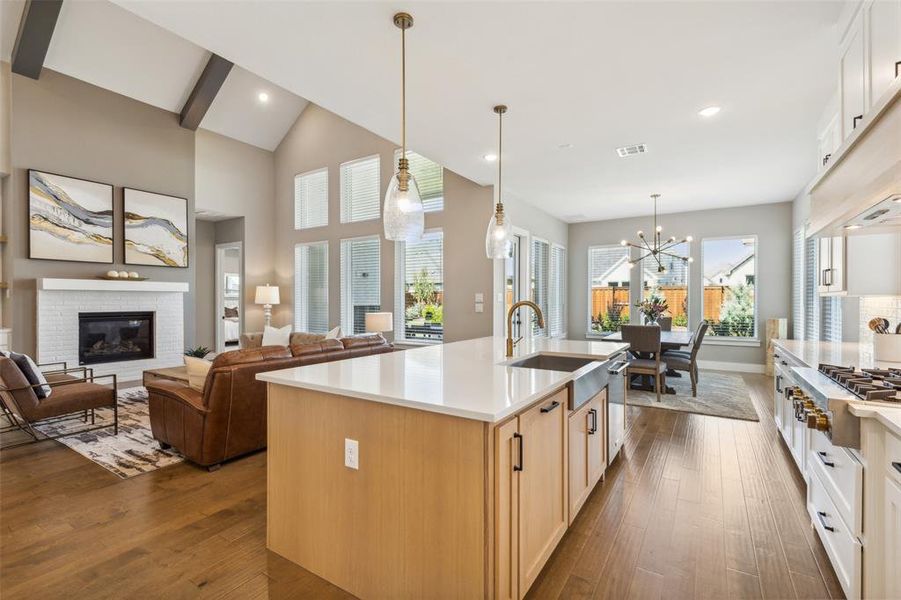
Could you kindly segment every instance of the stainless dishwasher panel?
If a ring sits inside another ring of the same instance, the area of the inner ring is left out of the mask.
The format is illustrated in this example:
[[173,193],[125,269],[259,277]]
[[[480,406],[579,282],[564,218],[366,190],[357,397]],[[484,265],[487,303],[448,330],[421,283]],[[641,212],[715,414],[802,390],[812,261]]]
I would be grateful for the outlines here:
[[623,445],[626,431],[626,393],[627,387],[626,383],[628,363],[625,359],[625,353],[611,358],[607,364],[608,372],[607,429],[607,459],[608,465],[612,462]]

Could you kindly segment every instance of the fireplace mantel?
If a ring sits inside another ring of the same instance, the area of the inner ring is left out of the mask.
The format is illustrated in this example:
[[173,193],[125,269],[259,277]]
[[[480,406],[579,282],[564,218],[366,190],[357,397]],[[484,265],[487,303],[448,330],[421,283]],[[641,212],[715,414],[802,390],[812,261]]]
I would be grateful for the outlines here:
[[101,279],[75,279],[53,278],[39,278],[37,282],[37,289],[47,291],[100,291],[121,292],[125,291],[146,292],[169,292],[188,293],[190,284],[186,282],[111,280]]

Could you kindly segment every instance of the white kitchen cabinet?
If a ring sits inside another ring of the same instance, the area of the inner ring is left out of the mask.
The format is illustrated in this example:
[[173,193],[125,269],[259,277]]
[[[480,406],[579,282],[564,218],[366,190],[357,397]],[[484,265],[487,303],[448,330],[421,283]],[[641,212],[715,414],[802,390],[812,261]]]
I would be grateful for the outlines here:
[[866,24],[869,74],[869,105],[871,105],[884,94],[898,74],[898,64],[901,59],[901,0],[870,0],[863,6],[864,20]]
[[845,35],[840,47],[839,81],[842,140],[847,139],[851,134],[864,115],[866,108],[866,66],[864,21],[862,13],[858,13],[852,21]]
[[901,571],[898,567],[901,563],[901,486],[890,477],[886,477],[885,486],[885,520],[884,563],[887,567],[884,572],[885,588],[885,597],[890,598],[901,598]]
[[845,241],[846,251],[846,263],[845,267],[846,291],[848,296],[890,296],[901,295],[901,233],[870,233],[848,236]]
[[841,116],[837,112],[829,121],[818,137],[818,161],[817,168],[818,172],[825,170],[829,165],[829,161],[832,155],[840,145],[842,140],[841,131]]
[[823,294],[841,294],[846,292],[845,269],[845,242],[844,237],[824,237],[819,239],[818,266],[818,293]]

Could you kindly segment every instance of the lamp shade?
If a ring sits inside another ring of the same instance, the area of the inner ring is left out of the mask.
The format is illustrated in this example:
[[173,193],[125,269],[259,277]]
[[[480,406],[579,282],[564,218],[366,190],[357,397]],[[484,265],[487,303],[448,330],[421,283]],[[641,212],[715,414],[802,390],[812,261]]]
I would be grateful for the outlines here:
[[280,303],[279,290],[278,286],[271,286],[268,284],[264,286],[257,286],[255,294],[255,304],[264,304],[276,305]]
[[388,332],[393,331],[393,314],[390,312],[374,312],[365,314],[365,330],[368,332]]

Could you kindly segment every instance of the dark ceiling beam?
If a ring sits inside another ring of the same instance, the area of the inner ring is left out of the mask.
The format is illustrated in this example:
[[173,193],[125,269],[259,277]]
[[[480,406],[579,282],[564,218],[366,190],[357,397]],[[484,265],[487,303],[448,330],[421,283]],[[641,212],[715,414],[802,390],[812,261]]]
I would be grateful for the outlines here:
[[63,0],[27,0],[23,12],[11,59],[12,63],[11,68],[12,72],[35,79],[39,78],[57,21]]
[[180,126],[192,130],[197,129],[228,75],[232,67],[233,63],[213,53],[197,81],[180,114]]

